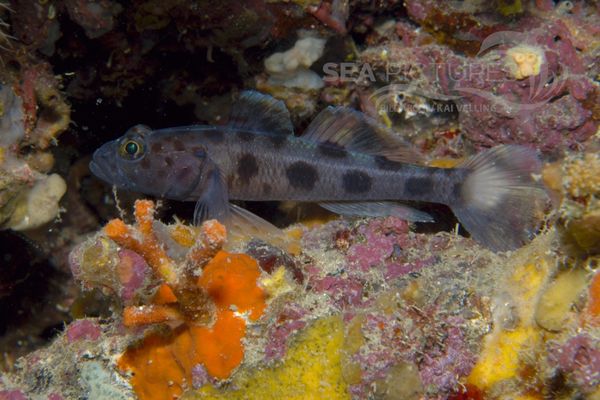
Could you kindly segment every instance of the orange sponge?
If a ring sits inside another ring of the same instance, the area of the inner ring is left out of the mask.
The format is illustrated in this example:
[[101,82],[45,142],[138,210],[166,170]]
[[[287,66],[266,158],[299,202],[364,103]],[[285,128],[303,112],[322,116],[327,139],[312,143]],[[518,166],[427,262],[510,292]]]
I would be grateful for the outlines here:
[[[231,254],[221,250],[205,267],[197,285],[206,291],[217,307],[215,322],[211,327],[201,326],[190,323],[184,324],[167,336],[154,333],[145,338],[138,346],[128,349],[118,362],[119,369],[133,373],[131,383],[140,399],[145,400],[178,398],[191,384],[193,367],[201,363],[212,377],[225,380],[242,361],[244,352],[242,341],[246,331],[246,321],[235,312],[248,313],[251,320],[256,320],[263,314],[265,307],[265,292],[256,284],[261,272],[257,263],[253,258],[243,254]],[[171,299],[167,290],[163,289],[166,293],[156,297]]]

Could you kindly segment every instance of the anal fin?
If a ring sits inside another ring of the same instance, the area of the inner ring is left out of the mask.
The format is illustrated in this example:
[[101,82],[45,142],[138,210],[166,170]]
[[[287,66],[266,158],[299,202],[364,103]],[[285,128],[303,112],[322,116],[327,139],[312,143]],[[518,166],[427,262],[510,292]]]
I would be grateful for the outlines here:
[[411,222],[434,222],[433,217],[427,213],[415,209],[400,203],[395,202],[375,201],[370,202],[323,202],[318,205],[328,210],[337,214],[348,216],[374,217],[391,216],[395,216]]

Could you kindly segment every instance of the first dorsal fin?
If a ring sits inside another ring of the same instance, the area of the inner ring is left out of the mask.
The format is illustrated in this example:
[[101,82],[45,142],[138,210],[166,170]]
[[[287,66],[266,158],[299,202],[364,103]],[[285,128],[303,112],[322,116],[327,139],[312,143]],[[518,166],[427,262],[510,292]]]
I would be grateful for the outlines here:
[[289,135],[293,135],[293,127],[291,121],[289,112],[283,102],[272,97],[255,91],[245,91],[240,94],[239,98],[233,105],[228,125],[234,128],[257,132],[262,132],[276,134]]
[[411,163],[421,163],[421,157],[409,144],[399,138],[385,126],[357,111],[346,107],[328,107],[318,114],[308,127],[302,139],[318,143],[326,143],[344,147],[349,150],[379,156],[383,156],[392,161]]

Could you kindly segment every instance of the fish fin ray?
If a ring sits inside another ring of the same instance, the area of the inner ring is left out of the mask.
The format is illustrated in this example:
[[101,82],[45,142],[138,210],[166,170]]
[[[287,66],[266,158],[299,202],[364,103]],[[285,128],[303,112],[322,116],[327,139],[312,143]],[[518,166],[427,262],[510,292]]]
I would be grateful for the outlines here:
[[225,223],[228,233],[229,243],[237,243],[246,241],[251,238],[257,238],[263,241],[293,253],[300,249],[300,243],[299,239],[293,239],[279,228],[253,213],[243,208],[233,204],[229,204],[230,209],[229,216]]
[[289,112],[283,101],[276,99],[271,96],[255,91],[243,91],[240,95],[239,99],[235,102],[232,108],[228,124],[232,128],[257,132],[266,132],[274,134],[287,135],[293,135],[293,128]]
[[193,220],[194,225],[200,225],[203,221],[211,219],[216,219],[220,221],[226,221],[229,217],[229,202],[227,186],[218,170],[214,169],[208,177],[206,188],[196,202]]
[[422,163],[422,158],[412,146],[398,137],[388,128],[369,117],[355,110],[345,107],[334,107],[330,106],[319,113],[308,127],[301,139],[316,143],[328,143],[343,147],[349,150],[379,156],[384,156],[392,161],[410,163]]
[[334,213],[347,216],[381,217],[384,216],[395,216],[411,222],[434,222],[433,217],[427,213],[413,208],[401,203],[396,202],[376,201],[369,201],[367,202],[325,202],[319,203],[320,206]]
[[535,151],[524,146],[512,145],[502,145],[490,149],[472,157],[458,167],[470,170],[464,181],[460,200],[455,204],[450,206],[459,221],[476,241],[495,251],[504,251],[516,249],[530,241],[538,229],[549,198],[542,185],[535,180],[534,175],[540,172],[541,164]]

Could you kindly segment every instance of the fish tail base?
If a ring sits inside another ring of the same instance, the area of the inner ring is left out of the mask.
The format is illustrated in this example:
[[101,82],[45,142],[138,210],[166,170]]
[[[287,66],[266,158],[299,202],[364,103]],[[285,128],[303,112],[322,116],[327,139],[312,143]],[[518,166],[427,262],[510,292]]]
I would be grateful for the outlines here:
[[461,167],[468,171],[461,189],[460,200],[451,207],[459,221],[476,241],[495,251],[507,251],[520,247],[532,239],[539,227],[548,198],[544,189],[536,180],[535,176],[541,170],[541,164],[535,151],[526,147],[513,145],[496,146],[479,154],[466,161]]

